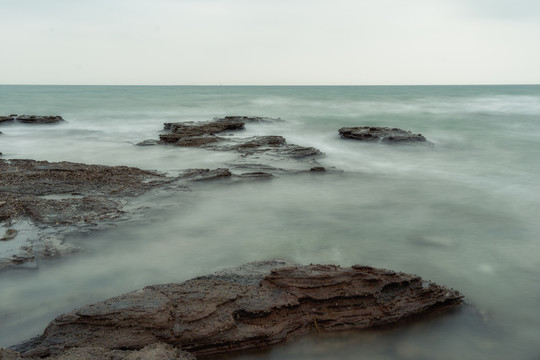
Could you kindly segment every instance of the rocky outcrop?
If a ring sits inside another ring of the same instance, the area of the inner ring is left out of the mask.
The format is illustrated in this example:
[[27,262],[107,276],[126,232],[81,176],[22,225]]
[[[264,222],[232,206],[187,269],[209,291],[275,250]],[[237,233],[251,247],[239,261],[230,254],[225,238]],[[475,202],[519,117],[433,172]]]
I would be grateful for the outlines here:
[[149,286],[137,291],[80,308],[58,317],[50,323],[41,337],[13,348],[27,357],[41,357],[54,356],[83,347],[96,347],[108,349],[136,350],[158,343],[166,343],[201,357],[249,349],[259,349],[311,331],[331,331],[361,329],[398,324],[429,313],[446,311],[459,305],[463,298],[458,292],[421,279],[419,276],[357,265],[347,269],[332,265],[297,266],[283,261],[275,260],[248,264],[239,268],[197,278],[182,283]]
[[[246,122],[259,123],[282,121],[281,119],[273,119],[261,117],[233,116],[229,116],[222,118],[217,118],[212,121],[192,122],[164,123],[164,130],[167,132],[160,135],[160,144],[171,144],[182,147],[196,147],[216,151],[238,152],[239,156],[236,160],[225,164],[229,167],[237,169],[248,167],[251,173],[264,172],[269,168],[279,169],[279,172],[308,172],[311,168],[320,166],[316,159],[323,155],[318,149],[287,143],[285,137],[273,135],[244,137],[237,136],[239,131],[244,129]],[[289,170],[276,166],[280,162],[288,162]],[[143,145],[150,144],[148,140],[138,144]]]
[[261,178],[268,178],[269,174],[241,173],[235,176],[228,168],[208,169],[189,169],[181,171],[176,176],[168,176],[158,173],[125,166],[108,166],[63,162],[52,163],[45,161],[23,160],[0,160],[0,241],[10,243],[0,250],[0,270],[11,267],[35,268],[38,262],[45,258],[60,256],[71,253],[77,249],[64,243],[56,232],[85,231],[107,227],[126,217],[123,208],[126,198],[137,196],[153,188],[164,185],[181,190],[186,190],[188,185],[193,183],[214,180],[230,180],[237,181]]
[[414,144],[418,143],[433,144],[428,142],[424,136],[420,134],[414,134],[410,131],[404,130],[397,128],[362,126],[364,127],[344,127],[339,129],[338,131],[342,138],[351,139],[367,142],[372,142],[388,144]]
[[19,115],[14,114],[7,116],[0,116],[0,123],[7,122],[11,122],[15,121],[28,124],[47,124],[63,122],[65,120],[60,116],[55,116],[33,115]]
[[33,264],[41,258],[60,255],[74,250],[54,237],[45,229],[79,229],[97,226],[121,217],[123,200],[127,197],[136,196],[156,186],[170,182],[171,179],[154,172],[123,166],[112,166],[89,165],[66,162],[53,163],[45,161],[23,160],[0,160],[0,227],[6,228],[1,240],[10,243],[7,251],[5,246],[0,253],[0,270],[7,267]]

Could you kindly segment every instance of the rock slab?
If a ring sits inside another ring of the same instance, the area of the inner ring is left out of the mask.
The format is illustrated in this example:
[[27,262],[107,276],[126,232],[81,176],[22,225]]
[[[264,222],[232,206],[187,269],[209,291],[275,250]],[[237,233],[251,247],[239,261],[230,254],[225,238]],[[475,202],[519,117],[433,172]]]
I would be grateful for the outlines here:
[[397,128],[361,126],[363,127],[344,127],[339,129],[338,131],[342,138],[351,139],[367,142],[372,142],[388,144],[408,144],[423,143],[430,144],[422,134],[414,134],[410,131],[404,130]]
[[331,265],[318,265],[300,266],[277,260],[246,264],[239,268],[193,279],[182,283],[149,286],[137,291],[80,308],[58,317],[50,323],[40,338],[13,348],[27,357],[45,357],[84,347],[96,347],[108,349],[137,350],[153,344],[165,343],[191,353],[199,358],[241,350],[262,348],[311,331],[327,331],[361,329],[396,324],[431,312],[451,310],[462,302],[462,295],[454,290],[422,280],[419,276],[358,265],[347,268]]

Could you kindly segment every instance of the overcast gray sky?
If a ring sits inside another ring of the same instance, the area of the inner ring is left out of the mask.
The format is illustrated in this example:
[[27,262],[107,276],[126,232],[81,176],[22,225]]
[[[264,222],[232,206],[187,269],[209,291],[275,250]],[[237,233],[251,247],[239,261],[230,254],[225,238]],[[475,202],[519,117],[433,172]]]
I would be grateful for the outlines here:
[[278,85],[460,84],[540,83],[540,0],[0,0],[0,84],[57,84]]

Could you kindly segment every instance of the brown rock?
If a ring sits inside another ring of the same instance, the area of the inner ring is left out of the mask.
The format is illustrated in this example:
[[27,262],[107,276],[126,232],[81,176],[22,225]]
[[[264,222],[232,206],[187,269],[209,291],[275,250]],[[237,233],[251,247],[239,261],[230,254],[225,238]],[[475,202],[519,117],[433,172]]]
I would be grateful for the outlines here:
[[332,265],[291,266],[283,261],[269,261],[248,264],[239,268],[175,284],[156,285],[80,308],[53,320],[38,340],[14,348],[27,356],[46,356],[79,347],[102,347],[108,349],[139,349],[152,344],[165,342],[200,357],[241,350],[260,348],[281,342],[290,337],[307,333],[312,330],[327,331],[359,329],[396,324],[424,314],[452,309],[462,303],[462,296],[458,292],[423,280],[418,276],[358,265],[347,269]]
[[425,137],[420,134],[413,134],[412,132],[396,128],[362,126],[364,127],[344,127],[339,129],[338,131],[343,138],[358,140],[368,142],[378,142],[388,144],[406,144],[421,143],[432,144],[427,141]]
[[32,115],[22,115],[15,118],[16,121],[29,124],[46,124],[62,122],[65,120],[60,116],[52,116]]
[[[102,360],[106,359],[111,360],[197,360],[194,356],[184,351],[182,351],[168,344],[160,343],[156,343],[145,347],[139,350],[116,350],[100,347],[79,347],[68,349],[67,351],[48,357],[49,360]],[[4,349],[0,349],[0,360],[22,360],[21,354],[12,350]],[[32,357],[31,358],[25,357],[26,360],[41,359]]]
[[0,123],[4,123],[11,122],[15,120],[15,117],[11,115],[9,116],[0,116]]
[[204,181],[222,179],[229,178],[233,175],[228,169],[224,168],[212,169],[214,170],[206,169],[189,169],[181,173],[180,178],[185,179],[191,181]]

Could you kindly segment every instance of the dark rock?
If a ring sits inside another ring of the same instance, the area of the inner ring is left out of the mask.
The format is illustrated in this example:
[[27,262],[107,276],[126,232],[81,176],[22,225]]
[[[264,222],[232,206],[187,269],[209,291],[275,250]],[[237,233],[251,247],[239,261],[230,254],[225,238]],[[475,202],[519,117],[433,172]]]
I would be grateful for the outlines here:
[[22,115],[15,118],[18,122],[20,122],[30,124],[45,124],[56,123],[66,121],[60,116],[51,116],[31,115]]
[[[111,360],[197,360],[194,356],[184,351],[182,351],[168,344],[160,343],[156,343],[145,347],[139,350],[116,350],[99,347],[82,347],[72,348],[62,353],[46,358],[52,360],[102,360],[106,359]],[[12,350],[6,349],[0,349],[0,360],[22,360],[21,354]],[[29,358],[25,357],[24,359],[37,359],[35,358]]]
[[309,170],[312,172],[326,172],[326,169],[323,167],[313,167]]
[[368,142],[375,142],[387,144],[408,144],[421,143],[432,144],[427,141],[425,137],[420,134],[413,134],[412,132],[396,128],[380,127],[371,127],[365,126],[363,127],[344,127],[339,129],[338,131],[343,138],[352,139]]
[[270,173],[266,172],[250,172],[246,173],[243,173],[238,176],[244,179],[268,179],[273,177],[274,176]]
[[[111,166],[89,165],[66,162],[52,163],[45,161],[23,160],[0,160],[0,221],[7,227],[14,222],[29,221],[41,229],[55,229],[79,231],[91,227],[93,228],[116,221],[124,215],[122,208],[125,198],[139,195],[155,187],[170,183],[175,180],[158,173],[124,166]],[[40,237],[31,243],[26,242],[27,236],[22,241],[20,233],[16,240],[19,250],[12,250],[8,253],[0,251],[0,270],[15,265],[32,262],[43,258],[69,252],[65,246],[51,238],[47,239]],[[6,233],[1,240],[9,240],[10,236]]]
[[27,357],[56,356],[81,347],[96,347],[108,349],[134,350],[158,343],[167,343],[201,357],[249,349],[259,349],[314,330],[327,331],[361,329],[398,324],[429,313],[447,311],[462,303],[462,296],[456,291],[423,280],[418,276],[357,265],[349,268],[327,265],[293,266],[279,260],[248,264],[240,268],[190,280],[183,283],[149,286],[137,291],[80,308],[58,317],[50,323],[41,338],[12,348]]
[[[223,139],[215,136],[191,136],[189,137],[183,137],[178,140],[175,144],[176,146],[193,147],[200,147],[204,145],[220,141]],[[177,134],[172,134],[175,135]]]
[[193,122],[164,123],[164,129],[170,131],[175,134],[181,135],[183,137],[212,135],[224,131],[239,130],[244,129],[245,122],[236,120],[226,120],[221,121]]
[[222,168],[212,170],[208,169],[190,169],[183,172],[180,176],[180,178],[189,180],[190,181],[204,181],[221,179],[230,178],[233,174],[228,170],[230,169]]
[[158,145],[159,143],[159,141],[154,139],[148,139],[143,141],[142,141],[136,144],[138,146],[151,146]]
[[15,120],[15,117],[11,115],[9,116],[0,116],[0,123],[9,122],[11,122]]
[[[201,122],[181,122],[164,124],[164,130],[169,132],[160,135],[159,144],[171,144],[184,147],[196,147],[216,151],[235,151],[241,154],[237,161],[230,162],[226,165],[235,168],[244,166],[249,161],[252,172],[257,172],[265,168],[280,168],[280,172],[288,172],[282,168],[274,165],[277,161],[287,162],[289,167],[295,167],[290,173],[309,170],[311,167],[320,165],[314,159],[323,155],[317,148],[307,147],[287,143],[284,137],[272,135],[264,136],[239,137],[229,133],[227,137],[216,135],[226,131],[243,129],[246,122],[263,122],[277,119],[271,119],[258,117],[228,116],[213,121]],[[311,162],[307,168],[307,161]],[[253,160],[246,161],[247,157]],[[294,165],[290,160],[295,160]]]
[[266,146],[273,147],[277,147],[286,144],[285,138],[281,136],[257,136],[241,140],[241,144],[233,147],[233,149],[240,150],[248,149],[259,148]]

